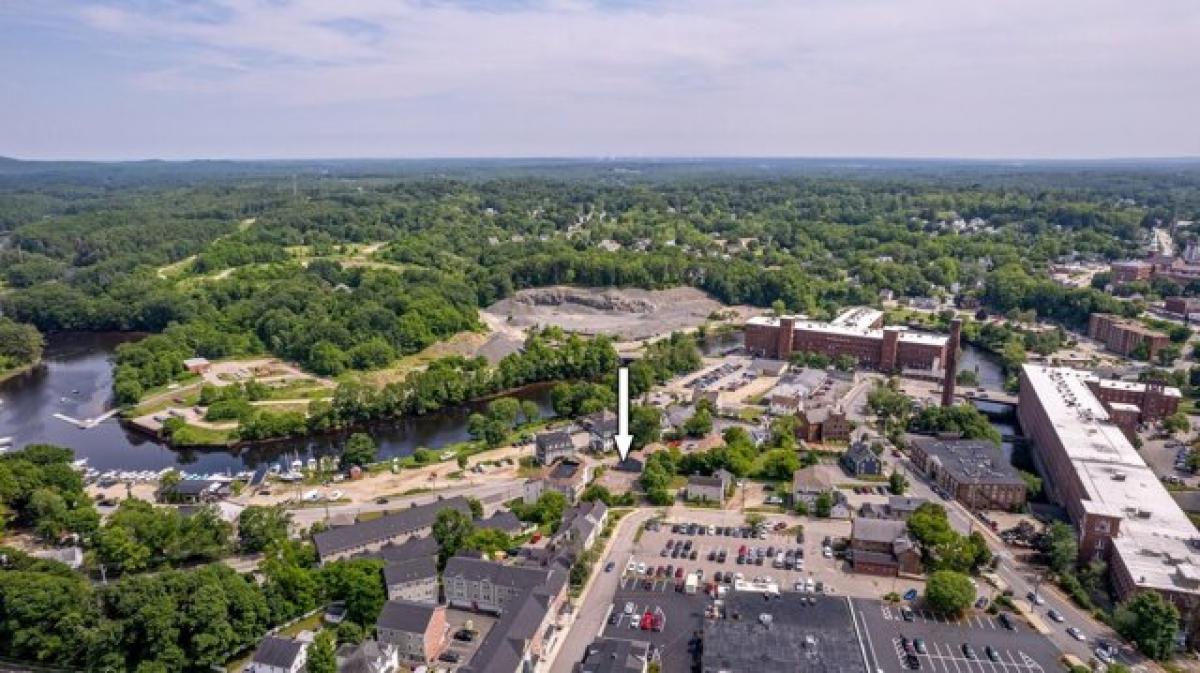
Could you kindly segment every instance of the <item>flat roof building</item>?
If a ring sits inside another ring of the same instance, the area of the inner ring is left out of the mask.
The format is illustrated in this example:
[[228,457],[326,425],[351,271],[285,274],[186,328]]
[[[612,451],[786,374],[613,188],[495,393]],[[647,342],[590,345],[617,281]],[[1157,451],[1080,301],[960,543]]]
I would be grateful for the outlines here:
[[1088,336],[1102,342],[1108,350],[1126,356],[1131,356],[1144,346],[1146,358],[1153,358],[1157,352],[1169,344],[1168,334],[1148,327],[1137,321],[1111,314],[1101,313],[1094,313],[1089,316]]
[[1045,479],[1046,491],[1051,498],[1065,507],[1078,532],[1080,559],[1107,559],[1118,596],[1124,599],[1140,590],[1156,590],[1180,609],[1191,634],[1195,633],[1200,605],[1200,534],[1121,430],[1110,418],[1108,407],[1094,394],[1088,372],[1027,364],[1021,370],[1018,418],[1022,429],[1034,445],[1033,457]]
[[848,600],[841,597],[815,596],[811,605],[794,594],[771,595],[746,592],[732,592],[726,595],[725,618],[704,621],[701,669],[703,673],[745,672],[762,673],[793,673],[798,670],[813,673],[868,673]]
[[887,371],[911,368],[935,371],[947,362],[948,336],[915,332],[897,326],[878,328],[883,315],[872,309],[860,307],[850,309],[829,322],[806,320],[804,316],[756,317],[749,320],[745,327],[745,345],[750,354],[786,360],[795,352],[816,352],[831,357],[848,355],[856,359],[861,366]]
[[1027,486],[1018,471],[1011,464],[999,446],[987,440],[969,440],[917,435],[907,435],[906,439],[913,463],[956,499],[971,508],[1014,510],[1026,502]]

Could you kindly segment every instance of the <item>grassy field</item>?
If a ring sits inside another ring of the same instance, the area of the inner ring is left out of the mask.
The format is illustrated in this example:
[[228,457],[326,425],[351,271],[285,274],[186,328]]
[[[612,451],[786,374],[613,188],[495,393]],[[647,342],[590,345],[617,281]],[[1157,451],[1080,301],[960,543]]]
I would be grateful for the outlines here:
[[171,440],[172,445],[179,446],[223,446],[232,443],[235,438],[235,430],[213,429],[200,427],[192,425],[185,425],[172,435]]

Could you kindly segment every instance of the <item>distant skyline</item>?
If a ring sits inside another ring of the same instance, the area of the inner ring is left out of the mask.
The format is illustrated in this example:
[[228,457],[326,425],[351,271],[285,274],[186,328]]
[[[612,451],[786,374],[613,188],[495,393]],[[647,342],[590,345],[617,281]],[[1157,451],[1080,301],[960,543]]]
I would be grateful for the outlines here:
[[603,0],[148,0],[76,2],[10,1],[0,6],[0,155],[26,159],[127,160],[464,157],[838,157],[1080,159],[1200,156],[1200,48],[1200,2],[1193,0]]

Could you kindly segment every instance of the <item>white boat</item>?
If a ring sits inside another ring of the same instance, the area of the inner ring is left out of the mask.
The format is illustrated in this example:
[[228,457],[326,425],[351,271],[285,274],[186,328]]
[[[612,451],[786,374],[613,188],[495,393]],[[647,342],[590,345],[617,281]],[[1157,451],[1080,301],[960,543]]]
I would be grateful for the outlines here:
[[314,472],[317,468],[317,461],[313,458],[309,458],[306,462],[307,469]]
[[294,471],[300,471],[303,467],[303,462],[297,458],[291,462],[291,469]]
[[0,446],[8,446],[12,445],[13,441],[13,437],[0,437]]

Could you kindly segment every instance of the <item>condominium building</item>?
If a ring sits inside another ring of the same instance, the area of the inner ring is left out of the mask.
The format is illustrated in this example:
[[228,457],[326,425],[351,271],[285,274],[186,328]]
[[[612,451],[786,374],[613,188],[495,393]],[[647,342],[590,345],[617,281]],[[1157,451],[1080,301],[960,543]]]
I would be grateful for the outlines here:
[[1113,285],[1121,285],[1141,281],[1149,281],[1152,275],[1153,266],[1145,261],[1137,260],[1126,260],[1112,263],[1110,267]]
[[1194,632],[1200,607],[1200,534],[1121,430],[1112,420],[1107,405],[1094,393],[1091,375],[1083,371],[1026,364],[1021,368],[1018,419],[1025,435],[1034,443],[1033,457],[1043,475],[1048,495],[1065,508],[1078,531],[1080,560],[1106,559],[1119,597],[1123,599],[1142,590],[1156,590],[1180,609],[1190,632]]
[[445,509],[453,509],[470,516],[471,510],[465,498],[458,496],[421,505],[410,507],[375,519],[329,529],[313,537],[321,563],[357,555],[375,553],[389,545],[397,545],[413,537],[420,537],[429,534],[439,512]]
[[930,370],[940,369],[947,361],[949,338],[944,335],[915,332],[896,326],[879,328],[883,314],[873,309],[859,307],[848,310],[830,322],[811,321],[802,316],[756,317],[749,320],[745,327],[745,344],[748,351],[755,355],[787,360],[793,352],[816,352],[831,357],[847,355],[855,358],[860,366],[886,371],[891,371],[908,368]]

